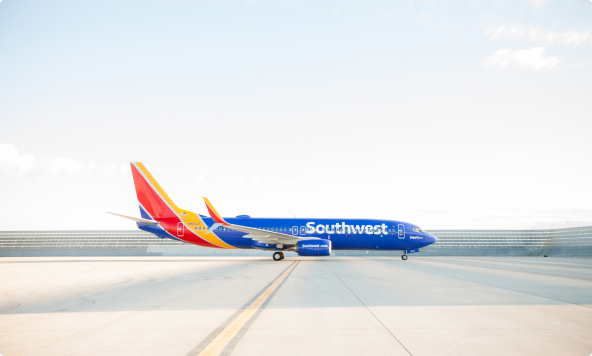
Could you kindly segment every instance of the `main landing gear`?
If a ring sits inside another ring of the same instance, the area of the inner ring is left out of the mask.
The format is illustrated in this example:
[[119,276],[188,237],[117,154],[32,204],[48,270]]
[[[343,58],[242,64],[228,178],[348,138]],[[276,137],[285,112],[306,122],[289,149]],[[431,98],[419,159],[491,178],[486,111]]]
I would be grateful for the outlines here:
[[273,255],[273,260],[275,261],[279,261],[284,259],[285,257],[284,253],[282,252],[275,252]]
[[401,257],[401,259],[405,261],[406,260],[408,259],[408,256],[405,254],[404,253]]

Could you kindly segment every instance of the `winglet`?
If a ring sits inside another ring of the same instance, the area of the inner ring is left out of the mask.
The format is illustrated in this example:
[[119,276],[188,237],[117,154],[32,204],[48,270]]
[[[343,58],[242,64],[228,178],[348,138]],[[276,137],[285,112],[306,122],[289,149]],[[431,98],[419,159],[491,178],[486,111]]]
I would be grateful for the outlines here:
[[203,197],[204,200],[208,211],[213,220],[217,223],[224,225],[230,225],[221,217],[207,198]]

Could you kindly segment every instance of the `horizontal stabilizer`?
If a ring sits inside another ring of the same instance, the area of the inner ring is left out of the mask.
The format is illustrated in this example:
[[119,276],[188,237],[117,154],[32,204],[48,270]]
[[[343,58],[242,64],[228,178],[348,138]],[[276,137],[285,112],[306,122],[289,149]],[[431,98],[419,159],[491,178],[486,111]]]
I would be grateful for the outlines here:
[[148,225],[158,225],[159,223],[158,221],[145,219],[141,218],[137,218],[119,214],[108,212],[107,213],[124,218],[130,220]]

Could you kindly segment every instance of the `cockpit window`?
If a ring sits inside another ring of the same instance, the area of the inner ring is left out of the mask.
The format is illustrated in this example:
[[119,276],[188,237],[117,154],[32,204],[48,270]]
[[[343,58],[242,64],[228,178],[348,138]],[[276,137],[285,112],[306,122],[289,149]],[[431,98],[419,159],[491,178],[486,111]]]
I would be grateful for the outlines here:
[[416,232],[423,232],[423,230],[421,228],[417,227],[413,228],[413,231]]

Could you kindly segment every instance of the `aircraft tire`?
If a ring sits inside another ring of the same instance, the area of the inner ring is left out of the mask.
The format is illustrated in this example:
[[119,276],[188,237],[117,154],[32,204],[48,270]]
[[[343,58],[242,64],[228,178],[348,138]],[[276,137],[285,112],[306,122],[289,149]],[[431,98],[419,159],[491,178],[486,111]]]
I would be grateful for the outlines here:
[[282,258],[282,254],[279,252],[275,252],[273,255],[273,260],[276,261],[280,261]]
[[282,252],[280,252],[281,256],[281,260],[285,259],[285,254]]
[[401,259],[405,261],[406,260],[408,259],[408,256],[405,254],[404,253],[401,257]]

